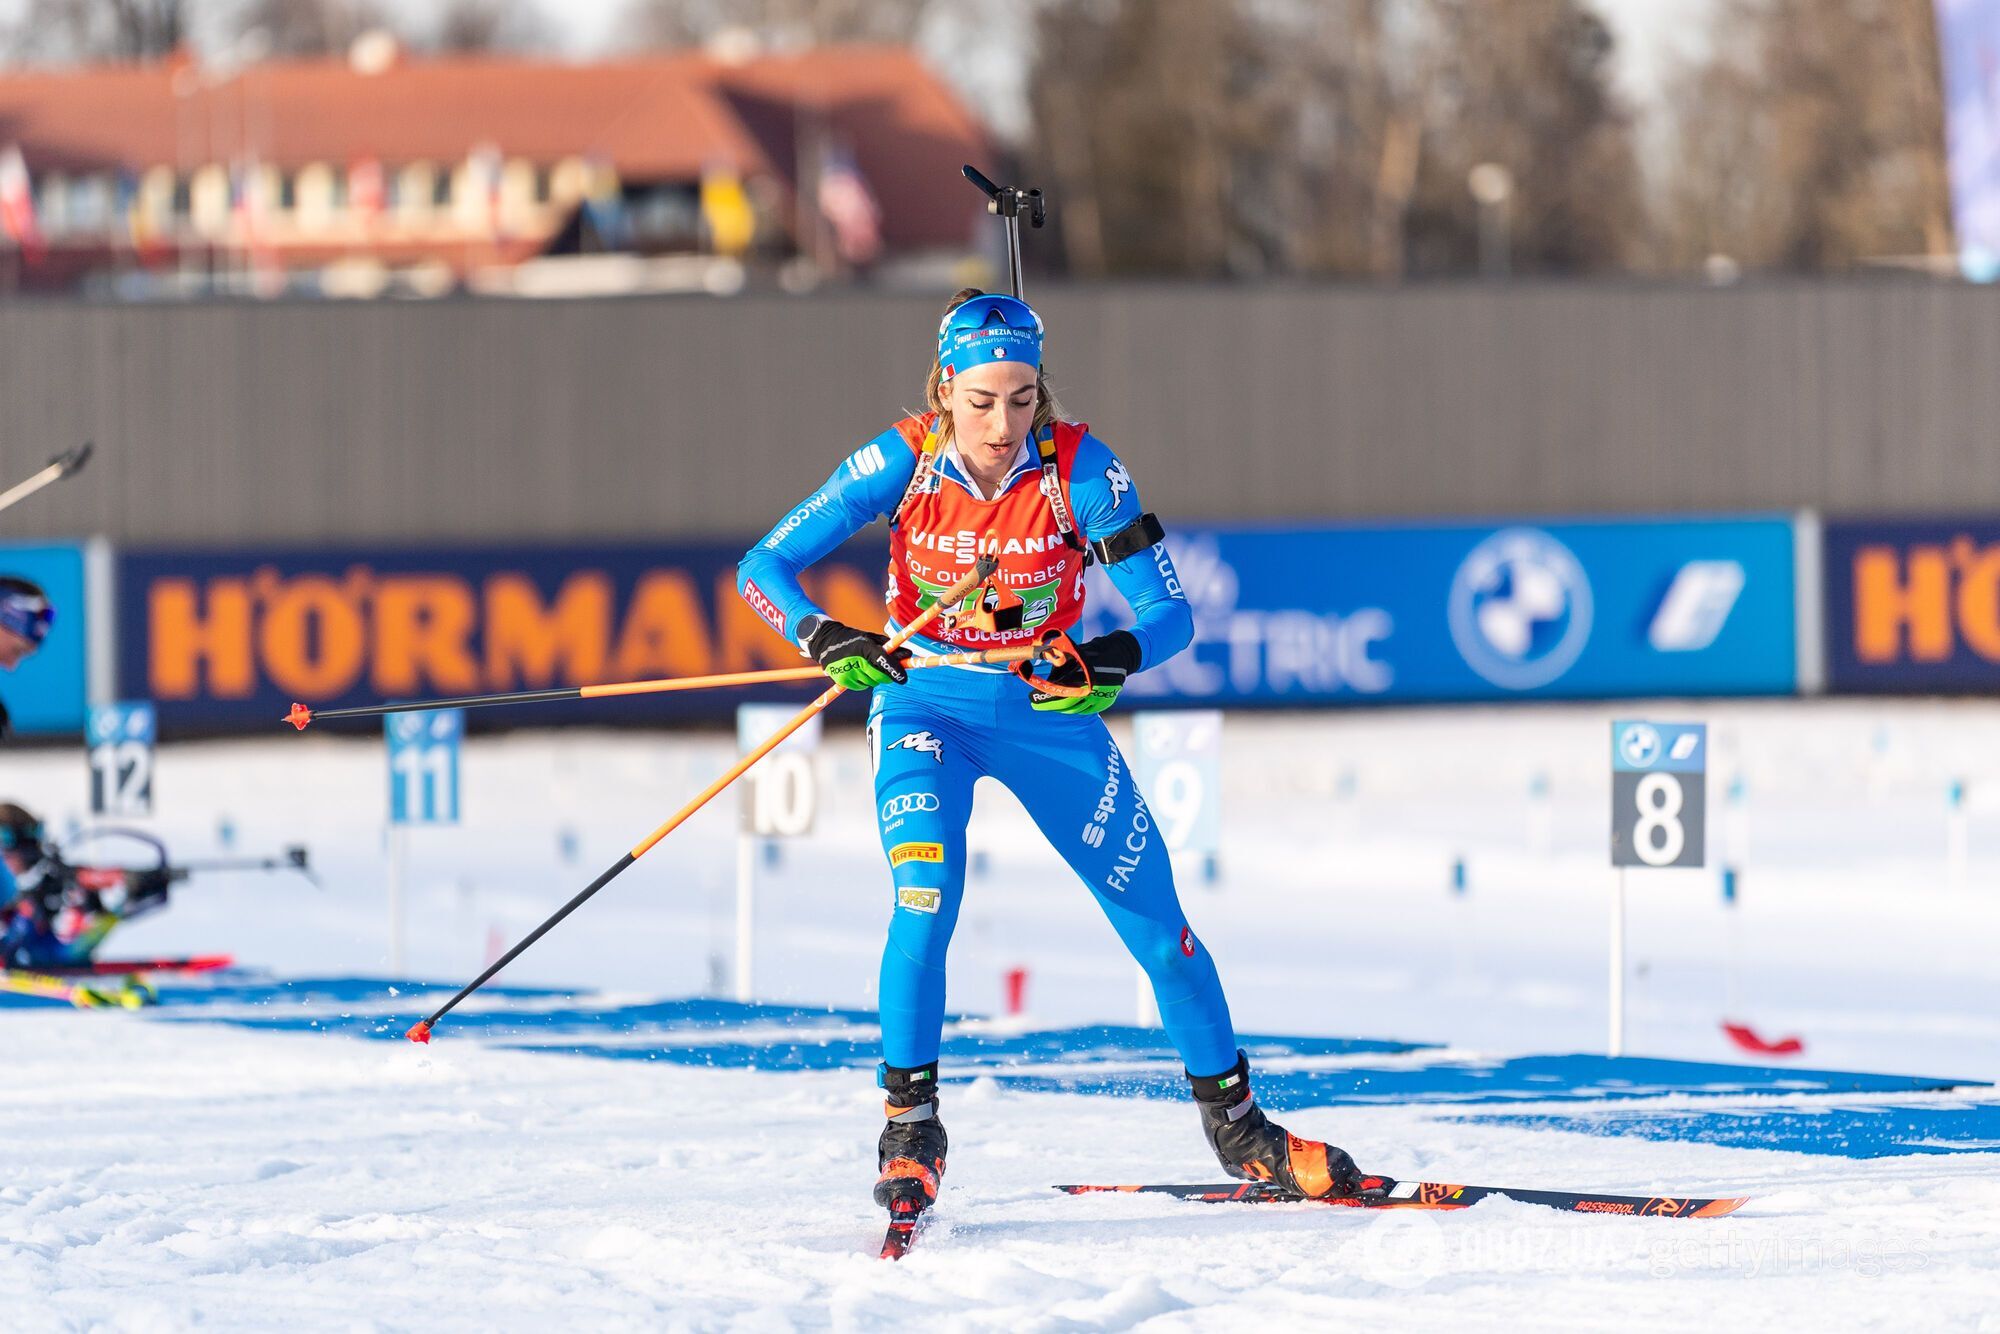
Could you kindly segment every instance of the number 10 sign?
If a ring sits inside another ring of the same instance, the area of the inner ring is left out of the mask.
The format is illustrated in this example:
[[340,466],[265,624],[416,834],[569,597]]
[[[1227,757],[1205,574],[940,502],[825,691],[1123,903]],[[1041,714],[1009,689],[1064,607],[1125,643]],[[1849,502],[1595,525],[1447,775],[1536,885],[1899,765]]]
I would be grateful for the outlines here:
[[1612,863],[1618,867],[1701,867],[1705,860],[1706,725],[1619,721],[1613,723],[1613,760]]

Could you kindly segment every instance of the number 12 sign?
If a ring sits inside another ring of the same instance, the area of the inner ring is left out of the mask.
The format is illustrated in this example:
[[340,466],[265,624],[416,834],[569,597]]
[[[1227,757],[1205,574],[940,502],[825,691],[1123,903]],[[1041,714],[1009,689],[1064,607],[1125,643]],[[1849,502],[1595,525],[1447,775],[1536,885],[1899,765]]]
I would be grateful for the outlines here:
[[1618,867],[1699,867],[1704,865],[1705,833],[1706,724],[1676,724],[1617,720],[1613,725],[1612,864]]
[[91,707],[87,723],[88,753],[91,775],[91,811],[92,815],[133,818],[151,815],[153,762],[157,727],[155,710],[151,701],[127,701]]
[[451,709],[418,713],[390,714],[385,719],[389,775],[390,819],[392,824],[456,824],[459,819],[459,752],[464,730],[463,711]]

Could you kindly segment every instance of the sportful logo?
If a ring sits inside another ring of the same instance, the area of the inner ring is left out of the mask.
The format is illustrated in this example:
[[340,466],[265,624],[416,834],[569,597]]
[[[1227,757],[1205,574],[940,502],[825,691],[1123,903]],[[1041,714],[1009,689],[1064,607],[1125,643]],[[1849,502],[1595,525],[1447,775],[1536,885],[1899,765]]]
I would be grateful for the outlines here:
[[943,742],[927,730],[915,733],[907,734],[888,745],[887,749],[907,749],[932,756],[941,765],[943,758]]
[[786,617],[762,591],[753,580],[746,580],[743,592],[744,600],[769,624],[781,635],[785,634]]
[[1110,486],[1114,503],[1132,489],[1132,479],[1120,461],[1106,469],[1104,474]]
[[1747,579],[1743,564],[1733,560],[1696,560],[1683,565],[1666,592],[1649,627],[1648,641],[1655,650],[1663,652],[1695,652],[1710,647],[1722,631],[1744,588]]
[[825,491],[812,496],[806,503],[787,516],[773,531],[763,544],[766,550],[776,550],[800,526],[830,502],[830,496]]
[[1507,690],[1529,690],[1555,681],[1574,665],[1589,639],[1593,610],[1591,587],[1580,562],[1560,541],[1536,528],[1510,528],[1491,534],[1469,553],[1454,576],[1448,602],[1449,627],[1454,642],[1467,664],[1488,681]]
[[1122,759],[1117,747],[1113,745],[1107,753],[1107,780],[1090,821],[1084,827],[1080,836],[1085,844],[1093,848],[1101,847],[1105,839],[1105,827],[1117,808],[1117,799],[1122,789]]
[[880,472],[887,466],[887,461],[879,443],[871,442],[855,452],[846,462],[850,475],[858,479]]
[[915,793],[896,796],[884,802],[880,809],[880,819],[886,821],[908,814],[920,812],[936,812],[939,808],[939,798],[933,793]]

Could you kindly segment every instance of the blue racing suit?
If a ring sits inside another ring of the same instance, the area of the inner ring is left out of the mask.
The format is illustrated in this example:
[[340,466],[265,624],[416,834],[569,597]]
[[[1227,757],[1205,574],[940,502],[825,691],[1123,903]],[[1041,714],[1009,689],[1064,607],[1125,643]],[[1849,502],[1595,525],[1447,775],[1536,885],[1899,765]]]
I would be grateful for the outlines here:
[[[1182,914],[1166,849],[1123,756],[1099,716],[1032,711],[1029,687],[1004,668],[968,667],[912,671],[906,684],[876,687],[868,715],[880,836],[892,879],[889,934],[882,960],[879,992],[885,1063],[906,1070],[936,1061],[945,1007],[945,961],[965,888],[965,832],[976,778],[987,775],[1006,785],[1098,902],[1118,935],[1151,980],[1164,1027],[1189,1071],[1203,1076],[1228,1071],[1238,1060],[1235,1036],[1216,969]],[[863,446],[747,554],[738,568],[738,587],[772,624],[793,627],[819,610],[801,589],[798,574],[875,520],[896,513],[918,459],[894,427]],[[1187,646],[1193,630],[1190,611],[1163,543],[1106,567],[1110,580],[1133,609],[1142,668],[1163,661]],[[1085,433],[1066,479],[1076,526],[1089,541],[1125,531],[1143,512],[1129,474],[1104,443]],[[986,502],[948,448],[939,456],[937,485]],[[1040,470],[1030,447],[996,496],[1037,486]],[[958,647],[918,637],[910,647],[929,654]],[[912,574],[892,568],[891,587]]]

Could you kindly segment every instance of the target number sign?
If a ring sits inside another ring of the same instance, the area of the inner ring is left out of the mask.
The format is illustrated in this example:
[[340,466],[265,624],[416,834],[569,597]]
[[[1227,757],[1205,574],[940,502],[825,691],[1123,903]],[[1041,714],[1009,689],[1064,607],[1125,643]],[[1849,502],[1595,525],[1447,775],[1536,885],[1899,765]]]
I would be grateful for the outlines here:
[[389,775],[390,820],[392,824],[457,824],[460,817],[459,757],[464,731],[463,710],[447,709],[387,715],[385,722]]
[[1208,854],[1218,853],[1221,821],[1221,745],[1222,713],[1214,710],[1141,712],[1133,715],[1134,741],[1133,766],[1135,780],[1169,851]]
[[87,720],[88,758],[91,774],[91,814],[127,818],[147,817],[152,813],[152,784],[157,727],[154,705],[149,701],[127,701],[91,707]]
[[1706,724],[1617,721],[1612,724],[1612,865],[1619,867],[1664,868],[1702,867],[1705,857]]
[[[749,770],[741,807],[742,829],[762,837],[799,837],[811,833],[816,818],[817,790],[814,756],[821,738],[820,717],[816,715]],[[747,754],[797,715],[797,706],[786,704],[742,704],[737,713],[739,753]]]

